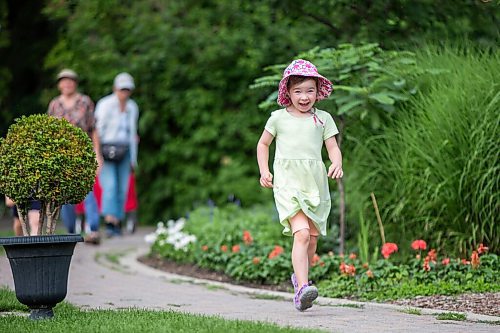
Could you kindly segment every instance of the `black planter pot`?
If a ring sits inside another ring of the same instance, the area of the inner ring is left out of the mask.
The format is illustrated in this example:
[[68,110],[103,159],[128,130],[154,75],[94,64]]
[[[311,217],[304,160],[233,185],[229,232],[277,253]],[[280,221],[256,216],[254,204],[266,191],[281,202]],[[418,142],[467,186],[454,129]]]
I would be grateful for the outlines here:
[[75,245],[83,240],[82,235],[46,235],[44,236],[4,237],[0,237],[0,245],[3,245],[10,263],[14,280],[16,296],[19,302],[28,306],[31,310],[30,319],[37,319],[51,318],[54,314],[52,308],[66,297],[69,268]]

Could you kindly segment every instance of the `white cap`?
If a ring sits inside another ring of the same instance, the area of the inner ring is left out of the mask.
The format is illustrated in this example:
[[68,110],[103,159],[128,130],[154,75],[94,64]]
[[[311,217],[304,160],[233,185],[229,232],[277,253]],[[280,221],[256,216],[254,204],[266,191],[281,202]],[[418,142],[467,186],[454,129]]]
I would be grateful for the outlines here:
[[74,80],[74,81],[78,81],[78,76],[76,72],[70,69],[62,69],[58,74],[56,78],[57,78],[57,82],[58,81],[64,78],[68,78]]
[[128,89],[132,90],[136,87],[135,86],[133,78],[130,74],[124,72],[117,75],[114,80],[114,87],[119,90],[122,89]]

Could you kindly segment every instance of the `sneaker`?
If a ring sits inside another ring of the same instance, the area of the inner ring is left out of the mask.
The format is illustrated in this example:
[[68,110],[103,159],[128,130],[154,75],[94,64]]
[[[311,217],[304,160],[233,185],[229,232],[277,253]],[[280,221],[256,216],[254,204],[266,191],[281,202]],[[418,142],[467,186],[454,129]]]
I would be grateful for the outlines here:
[[100,244],[100,237],[97,235],[96,235],[89,234],[84,237],[84,242],[89,244],[98,245]]
[[304,311],[307,309],[312,307],[313,303],[313,302],[318,296],[318,291],[316,287],[305,284],[300,289],[295,295],[294,300],[294,304],[296,309],[300,311]]

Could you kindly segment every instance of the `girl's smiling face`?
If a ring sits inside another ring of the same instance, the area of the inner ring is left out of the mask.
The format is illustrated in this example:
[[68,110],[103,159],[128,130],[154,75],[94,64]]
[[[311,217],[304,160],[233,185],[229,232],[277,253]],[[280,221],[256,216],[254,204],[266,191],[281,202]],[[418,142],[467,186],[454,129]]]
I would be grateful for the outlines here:
[[292,107],[298,111],[304,113],[309,112],[314,105],[317,98],[317,85],[315,79],[308,79],[304,81],[291,86],[289,90],[290,99],[292,103]]

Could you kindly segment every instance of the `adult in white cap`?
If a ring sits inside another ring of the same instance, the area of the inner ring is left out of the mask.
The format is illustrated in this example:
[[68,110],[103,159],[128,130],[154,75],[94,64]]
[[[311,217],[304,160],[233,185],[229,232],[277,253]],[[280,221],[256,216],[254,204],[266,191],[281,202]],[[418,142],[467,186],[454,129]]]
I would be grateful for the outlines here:
[[101,143],[101,151],[104,161],[99,178],[102,189],[102,208],[101,213],[107,225],[108,236],[121,234],[121,223],[125,217],[124,205],[128,188],[130,172],[134,170],[137,165],[138,137],[137,131],[138,115],[138,106],[130,97],[135,87],[134,79],[129,73],[120,73],[114,78],[113,93],[99,100],[96,107],[96,123]]
[[[57,86],[61,94],[56,97],[49,103],[48,114],[60,118],[64,118],[74,125],[80,128],[88,134],[92,141],[99,166],[103,164],[100,152],[99,137],[95,127],[94,104],[90,97],[78,92],[78,76],[76,72],[70,69],[63,69],[56,76],[57,82]],[[99,233],[99,215],[97,203],[94,193],[91,191],[84,200],[85,214],[85,220],[90,229],[90,233],[85,237],[85,241],[94,244],[99,244],[100,240]],[[62,207],[61,215],[68,232],[72,233],[76,232],[76,205],[68,204]]]

